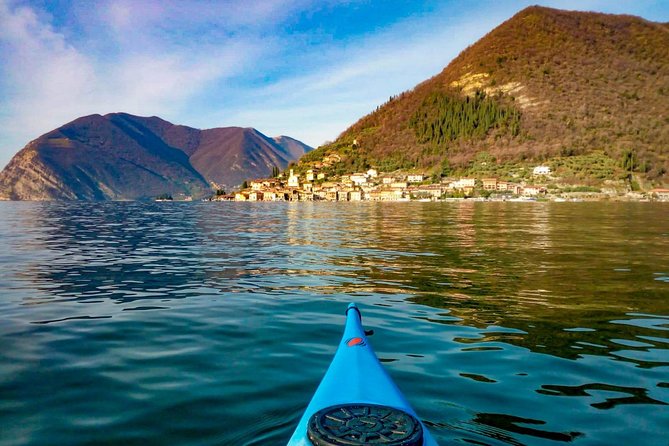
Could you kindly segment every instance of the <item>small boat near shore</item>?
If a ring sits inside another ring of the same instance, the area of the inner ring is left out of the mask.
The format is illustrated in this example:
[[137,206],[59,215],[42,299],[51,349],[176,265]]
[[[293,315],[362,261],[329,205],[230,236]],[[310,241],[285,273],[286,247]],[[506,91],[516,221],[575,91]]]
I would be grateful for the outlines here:
[[287,446],[342,446],[371,445],[404,446],[437,446],[436,442],[379,361],[370,344],[361,323],[361,313],[355,304],[351,303],[346,310],[346,322],[343,336],[331,364],[311,400]]

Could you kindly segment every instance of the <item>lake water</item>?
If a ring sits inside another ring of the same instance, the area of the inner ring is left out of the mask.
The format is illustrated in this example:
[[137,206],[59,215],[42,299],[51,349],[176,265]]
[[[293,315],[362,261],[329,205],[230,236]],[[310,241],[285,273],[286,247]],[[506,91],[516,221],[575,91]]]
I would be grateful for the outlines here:
[[529,445],[669,444],[669,205],[658,203],[31,203],[0,203],[0,445],[285,445],[332,357],[343,327],[346,303],[358,302],[377,354],[440,444]]

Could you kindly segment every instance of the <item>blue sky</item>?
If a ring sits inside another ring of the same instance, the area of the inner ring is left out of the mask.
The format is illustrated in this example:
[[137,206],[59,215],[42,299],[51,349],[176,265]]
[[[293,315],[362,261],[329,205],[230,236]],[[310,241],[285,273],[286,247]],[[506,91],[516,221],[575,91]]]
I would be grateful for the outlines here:
[[460,1],[326,0],[224,0],[214,1],[128,0],[34,1],[0,0],[0,167],[30,140],[82,115],[122,111],[145,116],[157,115],[170,121],[199,128],[226,126],[254,127],[272,137],[283,133],[315,146],[332,139],[358,119],[392,96],[440,72],[458,53],[527,5],[540,4],[559,8],[633,14],[655,21],[669,22],[669,0],[575,0],[549,1],[499,0]]

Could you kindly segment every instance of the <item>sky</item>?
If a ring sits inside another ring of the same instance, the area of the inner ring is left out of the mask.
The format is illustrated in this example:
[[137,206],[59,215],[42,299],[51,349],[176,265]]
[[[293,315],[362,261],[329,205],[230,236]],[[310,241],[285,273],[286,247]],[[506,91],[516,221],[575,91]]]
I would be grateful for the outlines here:
[[232,126],[254,127],[269,136],[289,135],[315,147],[335,138],[351,124],[397,94],[439,73],[457,54],[522,9],[534,3],[563,9],[632,14],[654,21],[669,22],[669,0],[480,0],[476,1],[386,0],[70,0],[0,0],[0,167],[31,140],[78,117],[96,113],[125,112],[143,116],[159,116],[171,122],[201,128]]

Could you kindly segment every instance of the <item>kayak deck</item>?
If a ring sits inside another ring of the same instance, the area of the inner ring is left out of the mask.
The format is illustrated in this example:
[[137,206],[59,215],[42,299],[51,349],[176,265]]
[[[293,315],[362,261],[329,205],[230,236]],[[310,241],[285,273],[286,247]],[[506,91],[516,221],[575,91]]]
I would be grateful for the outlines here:
[[346,323],[342,339],[331,363],[287,446],[370,445],[433,446],[437,444],[379,361],[368,340],[362,326],[360,312],[355,304],[350,304],[346,311]]

